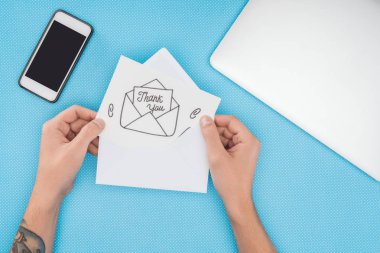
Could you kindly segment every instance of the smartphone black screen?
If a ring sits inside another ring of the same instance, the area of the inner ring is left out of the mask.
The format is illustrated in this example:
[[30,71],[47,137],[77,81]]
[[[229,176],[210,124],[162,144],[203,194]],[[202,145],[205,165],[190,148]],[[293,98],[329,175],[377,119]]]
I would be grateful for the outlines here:
[[34,58],[27,71],[26,76],[47,87],[55,91],[58,91],[64,79],[76,57],[86,39],[85,36],[54,20]]

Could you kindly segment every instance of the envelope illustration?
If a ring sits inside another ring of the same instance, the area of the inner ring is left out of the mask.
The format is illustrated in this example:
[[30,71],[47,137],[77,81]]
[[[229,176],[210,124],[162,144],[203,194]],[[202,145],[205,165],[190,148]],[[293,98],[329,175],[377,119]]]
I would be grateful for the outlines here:
[[[171,98],[170,109],[162,115],[156,116],[151,112],[145,112],[139,111],[133,102],[134,90],[130,90],[125,94],[122,108],[120,118],[120,124],[123,128],[134,131],[142,133],[147,134],[158,136],[168,137],[173,136],[176,130],[178,118],[179,110],[180,107],[176,100],[173,97]],[[139,87],[155,89],[166,89],[158,79],[155,79]]]

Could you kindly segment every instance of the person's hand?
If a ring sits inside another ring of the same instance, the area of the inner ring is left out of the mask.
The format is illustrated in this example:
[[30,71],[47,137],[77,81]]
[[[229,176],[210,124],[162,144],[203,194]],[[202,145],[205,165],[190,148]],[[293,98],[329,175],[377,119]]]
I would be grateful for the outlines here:
[[214,122],[210,116],[203,116],[200,122],[203,136],[207,145],[208,158],[212,179],[215,187],[222,199],[226,208],[228,214],[234,218],[238,216],[248,208],[252,208],[252,187],[255,169],[260,149],[260,143],[256,137],[238,120],[234,116],[217,115]]
[[78,106],[72,106],[44,124],[42,130],[42,134],[40,148],[40,156],[35,185],[22,221],[11,250],[12,252],[16,250],[20,247],[31,252],[52,252],[57,221],[61,204],[65,196],[71,191],[77,174],[81,166],[87,151],[97,156],[98,148],[98,136],[105,126],[105,122],[99,119],[95,119],[96,115],[94,111]]
[[95,118],[97,112],[78,106],[72,106],[44,124],[42,130],[39,165],[33,195],[37,195],[46,201],[57,202],[61,201],[71,190],[73,186],[75,178],[81,166],[87,151],[97,156],[98,148],[98,137],[105,125],[104,121]]
[[276,252],[275,247],[266,233],[255,208],[252,198],[252,187],[254,175],[260,149],[260,144],[256,137],[238,120],[232,116],[215,116],[215,123],[209,116],[203,116],[200,122],[203,136],[207,145],[208,158],[211,174],[215,187],[222,199],[230,219],[236,240],[239,252]]

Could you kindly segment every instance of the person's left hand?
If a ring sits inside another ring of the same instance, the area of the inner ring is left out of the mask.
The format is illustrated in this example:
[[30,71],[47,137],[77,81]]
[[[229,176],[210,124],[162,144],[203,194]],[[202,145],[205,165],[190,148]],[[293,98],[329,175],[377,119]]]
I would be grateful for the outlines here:
[[44,124],[42,130],[39,165],[33,195],[37,195],[46,201],[53,202],[59,202],[71,191],[77,174],[81,166],[87,151],[97,156],[99,139],[98,136],[104,128],[105,124],[101,119],[95,119],[97,112],[78,106],[72,106]]

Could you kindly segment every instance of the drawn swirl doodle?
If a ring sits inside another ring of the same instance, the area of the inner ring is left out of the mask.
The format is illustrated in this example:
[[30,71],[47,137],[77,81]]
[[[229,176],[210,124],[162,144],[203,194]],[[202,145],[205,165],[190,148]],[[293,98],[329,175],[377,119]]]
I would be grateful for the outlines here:
[[190,114],[190,118],[192,119],[196,118],[196,116],[202,111],[200,110],[202,109],[198,108],[196,109]]
[[113,117],[114,105],[111,103],[109,106],[108,111],[108,115],[109,117]]

